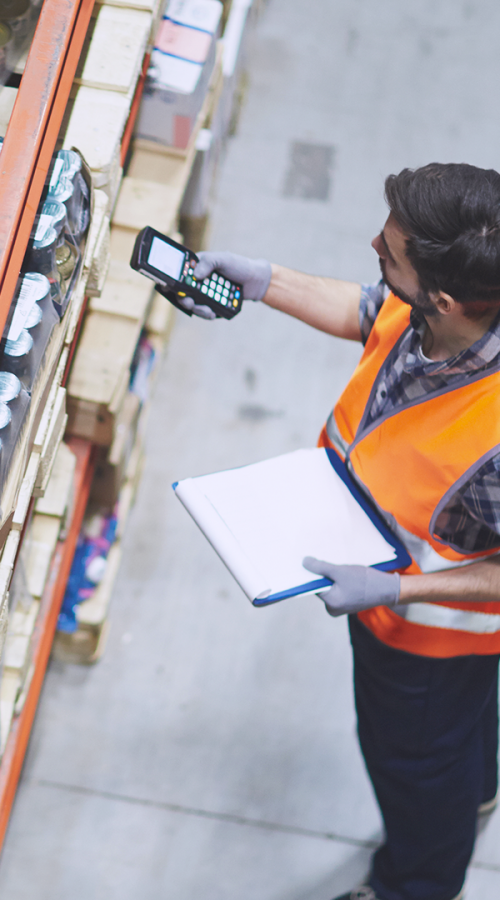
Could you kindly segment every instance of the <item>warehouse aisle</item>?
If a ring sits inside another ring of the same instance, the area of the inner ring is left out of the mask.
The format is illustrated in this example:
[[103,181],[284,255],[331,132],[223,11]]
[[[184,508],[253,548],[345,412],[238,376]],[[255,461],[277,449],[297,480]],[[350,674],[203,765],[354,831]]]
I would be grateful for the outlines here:
[[[380,821],[355,740],[349,649],[345,621],[329,619],[317,598],[292,600],[264,610],[253,610],[172,494],[170,483],[184,476],[241,464],[314,443],[323,420],[357,361],[359,348],[321,335],[258,304],[248,303],[234,323],[193,321],[179,314],[160,378],[150,423],[146,468],[126,538],[124,558],[115,591],[109,642],[104,659],[92,669],[51,663],[0,867],[0,897],[5,900],[328,900],[364,877],[372,845],[380,838]],[[231,140],[221,171],[210,246],[268,258],[311,272],[363,280],[375,280],[379,268],[369,242],[384,220],[383,177],[390,171],[436,159],[500,166],[500,117],[492,115],[491,88],[500,78],[497,39],[500,10],[494,2],[422,2],[415,13],[395,0],[373,4],[363,0],[267,0],[249,49],[249,86],[236,137]],[[500,815],[495,814],[480,837],[467,900],[496,900],[500,893]]]

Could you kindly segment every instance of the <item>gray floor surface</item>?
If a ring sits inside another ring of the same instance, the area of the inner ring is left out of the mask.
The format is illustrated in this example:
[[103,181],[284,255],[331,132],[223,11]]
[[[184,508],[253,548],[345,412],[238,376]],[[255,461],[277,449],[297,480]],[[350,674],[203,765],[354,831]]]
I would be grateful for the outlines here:
[[[315,443],[320,426],[357,361],[358,348],[317,333],[262,306],[248,303],[236,321],[208,323],[179,316],[158,386],[149,430],[147,466],[126,537],[124,558],[114,595],[110,639],[104,659],[96,667],[50,666],[0,866],[0,898],[12,900],[329,900],[364,876],[372,847],[380,835],[380,820],[355,740],[350,657],[345,622],[329,619],[316,598],[293,600],[260,611],[251,607],[172,494],[170,482],[185,476],[240,464]],[[461,161],[496,167],[500,165],[499,52],[500,7],[491,0],[446,0],[405,4],[395,0],[268,0],[250,46],[248,93],[236,137],[229,142],[214,209],[211,245],[271,259],[306,271],[368,281],[376,279],[378,266],[369,242],[384,221],[383,178],[388,172],[434,160]],[[289,196],[291,147],[295,141],[333,148],[332,186],[326,200]],[[500,815],[496,813],[479,838],[468,886],[467,900],[496,900],[500,895]]]

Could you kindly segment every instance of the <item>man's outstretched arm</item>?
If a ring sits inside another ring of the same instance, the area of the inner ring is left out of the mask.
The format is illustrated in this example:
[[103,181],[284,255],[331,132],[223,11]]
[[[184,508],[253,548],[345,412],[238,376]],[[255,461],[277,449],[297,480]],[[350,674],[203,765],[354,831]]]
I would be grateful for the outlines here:
[[361,284],[331,278],[309,275],[273,264],[271,280],[263,301],[268,305],[301,320],[319,330],[346,339],[360,341],[359,309],[361,294]]
[[200,260],[195,272],[197,279],[203,279],[215,270],[229,279],[243,285],[243,298],[262,301],[274,308],[301,320],[319,330],[343,338],[360,341],[359,308],[361,293],[361,284],[305,274],[277,265],[272,265],[264,259],[253,260],[233,253],[208,251],[199,253]]

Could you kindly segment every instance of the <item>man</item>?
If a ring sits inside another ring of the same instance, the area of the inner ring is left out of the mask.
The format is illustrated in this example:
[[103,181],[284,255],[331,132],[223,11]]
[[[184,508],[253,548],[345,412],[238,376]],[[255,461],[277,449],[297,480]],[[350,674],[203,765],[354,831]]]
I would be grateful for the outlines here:
[[[383,280],[379,285],[366,286],[307,275],[227,253],[203,253],[196,274],[201,279],[215,269],[243,285],[244,298],[260,300],[323,331],[365,344],[364,356],[322,431],[319,444],[336,448],[367,495],[404,542],[414,561],[400,574],[306,559],[306,569],[332,579],[332,588],[320,594],[330,615],[349,614],[360,744],[384,820],[385,842],[375,854],[367,883],[336,900],[455,900],[463,895],[463,884],[474,843],[477,813],[492,811],[497,791],[497,692],[500,645],[500,468],[500,174],[466,165],[431,164],[415,171],[406,169],[385,181],[390,217],[372,244],[379,257]],[[193,310],[208,316],[207,308]]]

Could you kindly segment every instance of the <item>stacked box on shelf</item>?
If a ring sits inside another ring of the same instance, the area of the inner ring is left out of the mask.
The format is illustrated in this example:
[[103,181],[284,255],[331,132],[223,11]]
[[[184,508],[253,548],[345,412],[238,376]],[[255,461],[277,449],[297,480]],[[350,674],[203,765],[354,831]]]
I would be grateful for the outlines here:
[[68,385],[68,433],[87,438],[97,444],[107,447],[112,443],[118,418],[129,388],[130,367],[152,297],[152,284],[130,269],[128,264],[112,259],[108,276],[100,297],[90,298]]
[[219,32],[222,7],[220,0],[170,0],[155,37],[150,69],[146,83],[137,122],[137,133],[139,137],[180,149],[186,149],[203,103],[216,59],[216,42]]
[[137,138],[134,142],[127,176],[123,179],[112,221],[111,236],[111,254],[113,258],[129,261],[137,234],[142,227],[149,225],[164,233],[171,234],[177,230],[181,203],[189,180],[196,151],[196,141],[200,130],[209,119],[218,100],[221,86],[222,60],[222,47],[220,43],[217,48],[216,61],[209,85],[189,143],[184,151],[152,141]]
[[173,308],[164,297],[155,293],[141,334],[154,351],[154,364],[147,374],[147,384],[141,386],[140,396],[128,390],[124,403],[115,423],[113,441],[109,447],[101,447],[95,470],[89,501],[88,517],[97,512],[113,513],[117,516],[116,539],[109,553],[104,576],[91,598],[85,600],[76,607],[77,629],[71,633],[57,632],[53,647],[53,655],[62,662],[92,663],[99,659],[104,649],[107,630],[107,620],[113,584],[118,567],[121,551],[120,543],[140,478],[144,453],[143,448],[144,433],[149,409],[149,399],[158,370],[158,364],[173,321]]
[[234,133],[246,83],[243,63],[245,38],[250,18],[249,13],[255,9],[256,5],[252,0],[235,0],[225,5],[225,26],[223,38],[223,59],[218,101],[214,106],[214,112],[199,135],[196,146],[196,155],[180,212],[180,229],[184,235],[186,244],[196,251],[203,248],[204,244],[217,168],[228,135]]
[[64,148],[77,147],[90,167],[94,187],[103,189],[108,197],[108,211],[113,208],[121,178],[121,141],[150,37],[154,12],[147,9],[121,8],[117,6],[105,5],[99,7],[87,52],[76,79],[74,96],[70,104],[65,125]]

